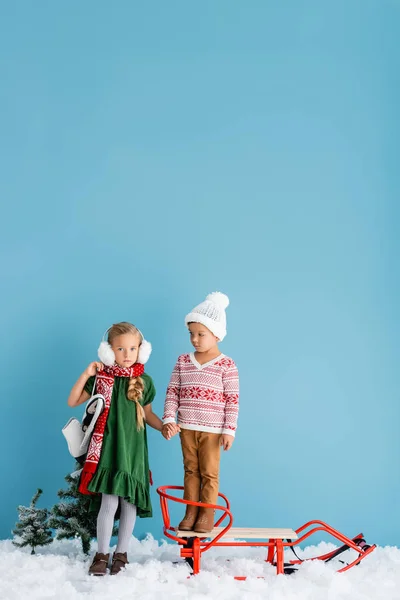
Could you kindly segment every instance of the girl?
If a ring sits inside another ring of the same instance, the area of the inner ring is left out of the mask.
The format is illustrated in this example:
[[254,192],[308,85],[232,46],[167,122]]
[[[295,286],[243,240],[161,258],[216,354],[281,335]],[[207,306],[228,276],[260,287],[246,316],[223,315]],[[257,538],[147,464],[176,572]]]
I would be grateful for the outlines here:
[[[175,365],[167,391],[163,420],[163,434],[167,439],[176,433],[179,425],[184,465],[184,499],[211,504],[217,504],[219,482],[220,445],[225,450],[229,450],[234,440],[237,422],[239,402],[239,382],[237,369],[233,360],[220,352],[218,342],[223,340],[226,334],[226,321],[225,310],[229,303],[228,297],[222,293],[216,292],[207,296],[206,300],[197,306],[186,316],[185,320],[195,352],[181,355]],[[214,513],[213,509],[187,505],[185,517],[178,526],[180,530],[207,533],[213,529],[214,521]],[[176,425],[176,412],[178,417]]]
[[116,574],[128,564],[127,551],[137,515],[141,517],[152,517],[149,484],[149,472],[146,424],[161,432],[162,422],[152,411],[152,402],[155,396],[155,388],[151,377],[143,371],[151,352],[151,346],[135,326],[124,321],[113,325],[108,331],[107,342],[103,340],[99,348],[100,362],[91,362],[72,388],[68,401],[68,406],[75,407],[87,401],[94,392],[102,394],[106,401],[104,411],[99,417],[94,429],[80,481],[79,491],[84,494],[101,494],[101,504],[97,520],[97,530],[98,550],[89,569],[89,574],[106,575],[109,558],[109,548],[116,512],[120,508],[120,521],[117,547],[112,559],[111,574]]

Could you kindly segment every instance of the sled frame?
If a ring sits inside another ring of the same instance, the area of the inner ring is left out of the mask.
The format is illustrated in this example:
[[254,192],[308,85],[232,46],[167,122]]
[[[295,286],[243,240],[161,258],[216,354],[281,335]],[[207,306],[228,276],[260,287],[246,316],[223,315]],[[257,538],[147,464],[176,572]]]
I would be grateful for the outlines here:
[[[279,528],[270,529],[260,528],[232,528],[233,519],[228,498],[222,492],[217,495],[225,502],[225,506],[191,501],[175,496],[170,492],[183,491],[183,486],[161,486],[156,490],[160,497],[164,536],[180,544],[180,555],[191,566],[193,575],[200,573],[202,555],[213,547],[264,547],[268,549],[265,562],[275,566],[277,575],[291,573],[297,570],[295,566],[305,562],[316,560],[329,561],[337,555],[337,549],[323,555],[302,559],[293,560],[288,563],[284,563],[284,550],[298,545],[317,532],[324,532],[330,535],[348,549],[353,549],[358,555],[352,562],[339,569],[338,572],[344,572],[358,564],[375,549],[376,545],[369,546],[360,542],[364,542],[362,534],[349,538],[324,522],[319,520],[309,521],[296,530]],[[199,534],[195,532],[181,531],[171,525],[168,501],[181,504],[213,509],[222,513],[216,521],[213,531],[209,534]],[[266,541],[223,541],[230,537],[248,539],[262,539]],[[247,577],[234,577],[238,580],[245,580]],[[220,526],[224,521],[228,521],[224,525]]]

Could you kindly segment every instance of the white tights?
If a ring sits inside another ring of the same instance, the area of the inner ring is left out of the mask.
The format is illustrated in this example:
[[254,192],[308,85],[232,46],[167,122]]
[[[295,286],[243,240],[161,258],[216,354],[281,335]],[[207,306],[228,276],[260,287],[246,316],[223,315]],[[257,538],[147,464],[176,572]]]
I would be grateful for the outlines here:
[[98,553],[108,554],[113,528],[115,515],[119,502],[121,506],[121,512],[119,524],[118,542],[116,552],[127,552],[130,539],[132,535],[136,519],[136,506],[131,504],[121,497],[114,495],[102,494],[102,498],[101,505],[97,520],[97,531]]

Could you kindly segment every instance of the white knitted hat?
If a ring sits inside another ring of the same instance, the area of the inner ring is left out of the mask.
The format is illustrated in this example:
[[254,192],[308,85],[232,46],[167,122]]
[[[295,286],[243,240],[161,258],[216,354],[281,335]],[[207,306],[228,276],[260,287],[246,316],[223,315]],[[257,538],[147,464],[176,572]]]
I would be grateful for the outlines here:
[[225,310],[229,304],[229,297],[220,292],[213,292],[207,296],[205,301],[195,307],[185,318],[185,323],[186,327],[190,322],[200,323],[207,327],[221,342],[226,334],[226,317]]

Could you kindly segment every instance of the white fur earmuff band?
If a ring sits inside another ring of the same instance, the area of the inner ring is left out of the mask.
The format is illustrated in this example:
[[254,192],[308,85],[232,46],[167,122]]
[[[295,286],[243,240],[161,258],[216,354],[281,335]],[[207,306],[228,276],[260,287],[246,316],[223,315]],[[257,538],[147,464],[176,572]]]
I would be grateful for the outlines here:
[[[104,334],[101,342],[98,349],[98,356],[101,362],[108,366],[113,366],[115,362],[115,355],[110,345],[105,338],[108,333],[110,328],[109,327]],[[137,362],[144,365],[148,361],[152,351],[151,343],[144,339],[143,333],[139,329],[138,331],[142,339],[139,349],[138,357]]]

